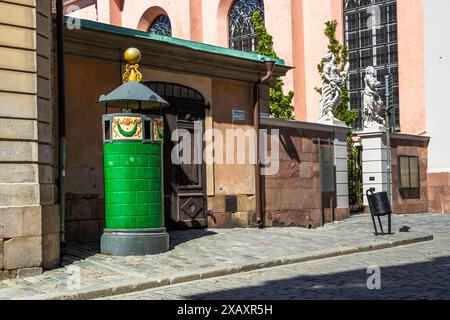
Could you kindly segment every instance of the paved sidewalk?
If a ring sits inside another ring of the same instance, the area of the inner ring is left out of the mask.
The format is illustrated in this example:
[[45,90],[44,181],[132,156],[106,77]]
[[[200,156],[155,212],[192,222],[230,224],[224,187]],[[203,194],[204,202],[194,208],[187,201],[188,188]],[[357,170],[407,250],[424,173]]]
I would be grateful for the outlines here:
[[[440,228],[434,230],[434,240],[371,252],[365,252],[258,270],[157,288],[105,298],[104,300],[257,300],[315,300],[319,299],[334,300],[348,299],[353,300],[421,300],[425,299],[442,300],[450,300],[450,226],[444,222]],[[367,286],[367,280],[372,274],[367,274],[368,266],[379,266],[380,286],[378,290],[370,290]],[[438,227],[431,223],[427,228]],[[444,225],[447,229],[443,230]]]
[[[240,229],[226,230],[220,229],[198,230],[171,233],[171,250],[167,253],[154,256],[138,257],[113,257],[97,254],[86,259],[74,262],[70,268],[78,267],[81,273],[81,289],[69,289],[67,285],[70,276],[67,267],[47,272],[40,276],[23,279],[8,280],[0,282],[0,299],[87,299],[104,297],[148,289],[166,285],[220,276],[275,266],[289,264],[354,253],[374,250],[431,240],[433,230],[450,230],[450,215],[432,215],[394,216],[393,223],[395,235],[375,238],[369,215],[356,217],[315,230],[295,228]],[[409,233],[397,232],[404,226],[410,227]]]

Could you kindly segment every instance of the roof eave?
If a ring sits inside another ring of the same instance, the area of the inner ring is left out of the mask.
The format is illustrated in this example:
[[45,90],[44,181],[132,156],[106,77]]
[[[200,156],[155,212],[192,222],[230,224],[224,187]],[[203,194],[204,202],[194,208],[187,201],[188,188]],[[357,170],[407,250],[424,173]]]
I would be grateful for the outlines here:
[[[131,46],[139,47],[143,53],[141,65],[147,67],[188,73],[214,77],[254,82],[260,74],[265,74],[264,61],[271,58],[262,55],[202,44],[185,40],[145,33],[141,31],[114,26],[86,20],[81,20],[81,29],[65,31],[65,39],[66,53],[114,61],[120,61],[123,50]],[[278,60],[274,71],[276,76],[284,76],[292,67],[286,66],[283,60]]]

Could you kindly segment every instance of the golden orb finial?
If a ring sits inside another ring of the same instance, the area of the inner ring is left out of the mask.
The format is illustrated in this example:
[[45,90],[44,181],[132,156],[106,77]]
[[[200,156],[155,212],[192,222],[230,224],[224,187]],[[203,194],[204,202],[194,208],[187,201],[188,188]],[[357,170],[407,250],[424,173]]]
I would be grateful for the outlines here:
[[127,63],[123,77],[123,82],[134,81],[141,81],[142,79],[142,75],[139,71],[139,63],[141,59],[141,52],[136,48],[130,48],[125,51],[124,55],[124,59]]
[[132,47],[132,48],[127,49],[124,54],[124,60],[129,64],[134,64],[132,65],[139,63],[141,59],[141,52],[136,48]]

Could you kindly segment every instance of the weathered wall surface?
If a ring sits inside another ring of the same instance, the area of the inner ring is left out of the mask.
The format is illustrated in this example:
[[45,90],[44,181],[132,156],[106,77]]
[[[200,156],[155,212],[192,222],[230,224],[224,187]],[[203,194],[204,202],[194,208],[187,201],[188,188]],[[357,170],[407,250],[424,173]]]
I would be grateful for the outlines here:
[[[333,145],[324,144],[324,140],[334,140],[334,132],[321,131],[308,128],[303,129],[295,128],[277,127],[264,125],[264,129],[280,129],[280,169],[277,175],[263,177],[263,188],[265,208],[265,225],[270,226],[287,226],[316,227],[320,226],[321,216],[321,197],[319,151],[318,137],[322,140],[322,148],[333,148]],[[324,223],[331,222],[330,198],[333,202],[333,207],[337,206],[335,193],[323,193],[323,198],[324,216]],[[348,208],[335,209],[335,219],[340,220],[349,216]]]
[[[208,209],[213,211],[213,215],[209,220],[209,226],[214,227],[248,226],[253,224],[256,203],[255,200],[255,169],[254,165],[250,163],[249,146],[250,138],[245,138],[244,134],[250,132],[253,128],[253,85],[240,82],[214,79],[212,83],[213,96],[212,99],[212,115],[213,123],[212,127],[222,133],[223,138],[223,142],[221,162],[226,163],[227,143],[232,140],[226,140],[226,134],[227,130],[240,130],[232,143],[235,161],[231,164],[223,164],[217,163],[213,165],[213,177],[208,174],[208,179],[213,179],[214,183],[213,193],[208,193]],[[246,143],[245,152],[245,164],[237,164],[237,155],[238,141]],[[237,213],[226,212],[225,198],[230,196],[235,197],[237,204]],[[245,111],[245,120],[232,122],[232,110],[235,109]],[[216,139],[213,147],[218,151],[220,146]],[[216,155],[220,154],[215,151]]]
[[[102,115],[106,109],[97,104],[100,95],[110,92],[120,84],[120,70],[118,64],[66,55],[66,74],[71,76],[66,78],[66,116],[68,120],[66,136],[67,145],[66,164],[66,241],[85,242],[99,241],[104,225],[103,154],[102,129]],[[109,112],[119,111],[110,108]]]
[[[96,103],[100,95],[109,92],[120,85],[120,71],[119,64],[72,56],[66,56],[66,73],[72,75],[66,80],[67,100],[67,116],[69,123],[67,131],[66,198],[66,241],[98,241],[104,226],[103,158],[101,123],[101,116],[105,110]],[[162,81],[178,83],[194,88],[203,94],[212,109],[207,112],[205,129],[218,129],[225,138],[227,129],[240,129],[245,130],[253,128],[253,115],[252,111],[253,85],[242,82],[219,80],[149,69],[142,67],[144,81]],[[220,221],[225,219],[225,197],[231,195],[237,197],[239,213],[235,215],[239,226],[248,226],[255,214],[254,166],[249,164],[221,165],[222,164],[207,165],[208,208],[214,212],[216,221],[212,220],[210,226],[224,226]],[[244,110],[246,114],[246,121],[232,123],[232,109]],[[110,108],[109,112],[121,112]]]
[[427,180],[428,188],[428,208],[429,212],[438,213],[450,213],[450,173],[428,173],[428,182]]
[[[397,214],[416,213],[421,213],[428,212],[428,197],[427,193],[428,183],[427,179],[428,157],[427,153],[428,143],[422,139],[413,140],[403,138],[399,135],[393,137],[392,142],[392,147],[391,151],[392,157],[392,172],[393,212]],[[400,190],[398,186],[398,156],[415,156],[419,157],[420,183],[420,189]]]
[[51,46],[50,1],[20,0],[0,1],[0,98],[0,278],[20,275],[27,272],[36,273],[42,272],[42,268],[51,268],[59,263],[59,215],[58,208],[55,204],[54,151],[53,124],[54,114],[52,110]]

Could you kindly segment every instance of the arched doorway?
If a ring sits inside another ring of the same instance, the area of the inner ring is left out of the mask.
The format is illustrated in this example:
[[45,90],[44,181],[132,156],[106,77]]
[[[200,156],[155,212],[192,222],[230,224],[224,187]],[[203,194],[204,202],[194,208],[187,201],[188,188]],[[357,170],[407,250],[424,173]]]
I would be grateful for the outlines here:
[[[198,140],[198,136],[203,137],[205,116],[205,100],[202,94],[191,88],[179,84],[163,82],[145,82],[147,86],[170,103],[170,107],[164,111],[165,133],[164,144],[164,172],[165,218],[166,226],[170,229],[203,228],[207,227],[207,207],[206,184],[206,166],[203,160],[197,162],[183,163],[179,165],[174,164],[171,157],[172,151],[179,142],[185,137],[181,133],[179,141],[171,141],[172,133],[177,129],[190,134],[191,155],[190,159],[194,160],[194,151],[196,146],[202,158],[204,147],[203,139]],[[194,132],[194,128],[200,128],[199,131]]]

